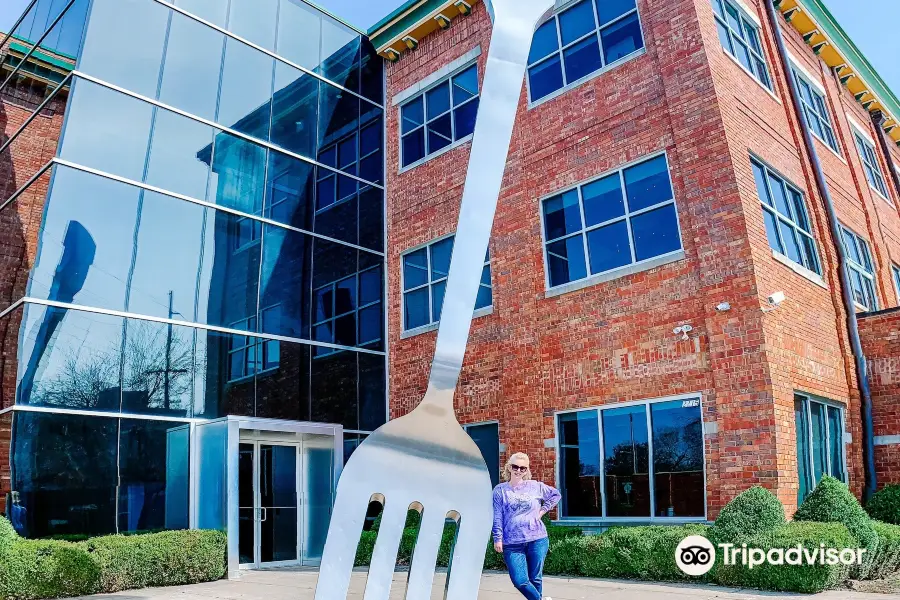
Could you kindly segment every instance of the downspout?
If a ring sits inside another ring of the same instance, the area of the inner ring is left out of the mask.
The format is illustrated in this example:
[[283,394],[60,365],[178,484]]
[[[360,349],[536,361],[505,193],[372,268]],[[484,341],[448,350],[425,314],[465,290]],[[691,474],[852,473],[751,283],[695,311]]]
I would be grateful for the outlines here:
[[768,19],[776,40],[780,60],[803,136],[807,154],[812,165],[818,190],[825,204],[830,230],[838,257],[842,297],[847,317],[848,335],[855,361],[856,372],[862,405],[863,451],[864,467],[864,500],[868,500],[875,493],[877,485],[874,457],[874,436],[872,402],[865,359],[860,338],[854,300],[852,296],[847,264],[847,255],[841,242],[840,227],[833,203],[811,133],[803,113],[799,92],[792,71],[774,4],[775,0],[765,0]]
[[884,129],[884,124],[887,120],[884,114],[881,110],[876,110],[869,114],[877,130],[876,136],[890,175],[898,194],[900,194],[900,176],[895,165],[885,138]]

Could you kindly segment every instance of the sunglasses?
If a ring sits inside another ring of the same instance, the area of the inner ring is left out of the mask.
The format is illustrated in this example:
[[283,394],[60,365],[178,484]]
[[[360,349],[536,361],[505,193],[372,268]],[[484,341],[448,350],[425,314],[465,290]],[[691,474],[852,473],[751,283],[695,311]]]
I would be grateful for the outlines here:
[[527,466],[514,465],[510,465],[510,469],[517,472],[525,472],[529,470],[529,467]]

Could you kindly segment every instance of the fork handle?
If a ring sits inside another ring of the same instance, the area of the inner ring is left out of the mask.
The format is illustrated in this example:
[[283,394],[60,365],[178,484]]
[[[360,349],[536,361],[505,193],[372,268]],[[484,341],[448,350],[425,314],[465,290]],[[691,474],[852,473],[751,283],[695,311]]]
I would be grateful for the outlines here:
[[493,28],[463,194],[434,356],[426,395],[420,406],[446,417],[453,417],[453,397],[462,366],[484,263],[507,160],[530,49],[535,30],[543,15],[554,6],[554,0],[485,0],[493,22]]

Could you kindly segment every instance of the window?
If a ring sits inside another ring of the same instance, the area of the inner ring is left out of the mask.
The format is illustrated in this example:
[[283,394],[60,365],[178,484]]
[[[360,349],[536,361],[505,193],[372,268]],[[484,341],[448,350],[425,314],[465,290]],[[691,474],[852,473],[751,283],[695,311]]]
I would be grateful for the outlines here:
[[[228,381],[232,382],[271,370],[277,369],[280,365],[280,341],[249,336],[233,335],[229,337]],[[259,311],[263,326],[263,331],[271,330],[273,324],[277,324],[281,318],[281,305],[275,305]],[[251,317],[232,324],[232,328],[250,331],[256,331],[257,321],[256,317]]]
[[794,262],[819,275],[821,271],[809,221],[802,195],[799,191],[756,160],[751,160],[759,197],[762,203],[766,232],[771,248],[780,254],[789,258]]
[[497,486],[500,482],[500,454],[499,431],[499,424],[495,422],[493,423],[484,423],[465,425],[463,427],[479,448],[486,463],[491,477],[492,486]]
[[796,68],[791,70],[799,89],[805,119],[814,135],[836,152],[839,153],[838,143],[831,124],[823,93]]
[[700,398],[686,399],[566,413],[558,415],[559,471],[562,517],[645,518],[703,518],[705,513],[704,448]]
[[892,273],[895,285],[895,289],[897,293],[898,297],[898,301],[900,301],[900,268],[896,265],[892,265]]
[[528,60],[528,75],[530,99],[534,102],[583,79],[607,66],[631,55],[644,47],[641,29],[635,0],[584,0],[552,17],[536,31]]
[[[381,307],[382,283],[381,267],[377,266],[324,286],[314,290],[314,340],[335,345],[353,347],[374,348],[378,346],[382,339],[383,320]],[[335,348],[317,346],[315,352],[315,357],[325,356],[341,351]]]
[[[439,322],[449,271],[454,239],[452,236],[432,242],[426,246],[406,253],[402,256],[403,306],[404,330],[408,331]],[[486,256],[476,303],[476,310],[492,306],[492,294],[490,256],[489,251]]]
[[846,482],[844,454],[844,416],[842,408],[816,400],[802,394],[795,394],[795,413],[799,491],[798,503],[802,502],[815,487],[825,474]]
[[548,283],[551,288],[679,251],[682,247],[674,197],[665,155],[661,155],[544,200],[542,206]]
[[763,85],[771,91],[772,87],[760,40],[760,28],[745,13],[729,0],[712,0],[720,40],[726,52],[735,57],[741,65]]
[[463,139],[473,134],[479,103],[479,93],[477,65],[472,65],[461,72],[439,83],[402,105],[400,109],[401,117],[401,165],[405,168],[415,164]]
[[861,311],[876,311],[878,307],[874,284],[874,269],[867,242],[846,227],[841,226],[841,233],[842,243],[847,257],[848,273],[855,302]]
[[867,140],[858,132],[854,130],[854,135],[859,152],[862,159],[864,168],[868,182],[873,189],[886,198],[888,197],[887,187],[876,156],[873,144]]
[[[374,123],[366,126],[358,132],[354,132],[335,143],[323,147],[318,154],[319,163],[376,184],[382,182],[383,164],[381,152],[381,119]],[[327,169],[319,169],[317,177],[317,211],[323,211],[336,204],[354,197],[361,187],[364,191],[368,186],[354,179]]]

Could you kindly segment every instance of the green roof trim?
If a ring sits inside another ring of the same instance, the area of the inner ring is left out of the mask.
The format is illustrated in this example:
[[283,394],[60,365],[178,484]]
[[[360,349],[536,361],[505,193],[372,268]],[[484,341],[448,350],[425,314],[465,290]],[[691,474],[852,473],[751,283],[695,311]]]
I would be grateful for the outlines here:
[[[371,35],[389,23],[401,14],[408,10],[416,4],[423,1],[421,0],[408,0],[397,8],[370,28],[367,35]],[[438,2],[434,2],[434,4],[438,4]]]
[[861,77],[895,119],[900,119],[900,101],[877,72],[868,60],[846,33],[821,0],[796,0],[816,23],[822,32],[835,47],[838,52],[845,56],[849,66]]
[[342,24],[350,28],[360,35],[366,35],[366,31],[359,28],[348,22],[344,19],[340,17],[316,3],[310,0],[302,0],[302,1],[318,11],[332,18]]
[[[74,68],[74,64],[65,61],[53,56],[43,53],[36,49],[31,56],[36,59],[64,70],[67,72],[71,72]],[[16,42],[12,42],[9,47],[12,50],[20,53],[26,56],[31,50],[31,46],[27,46]]]

